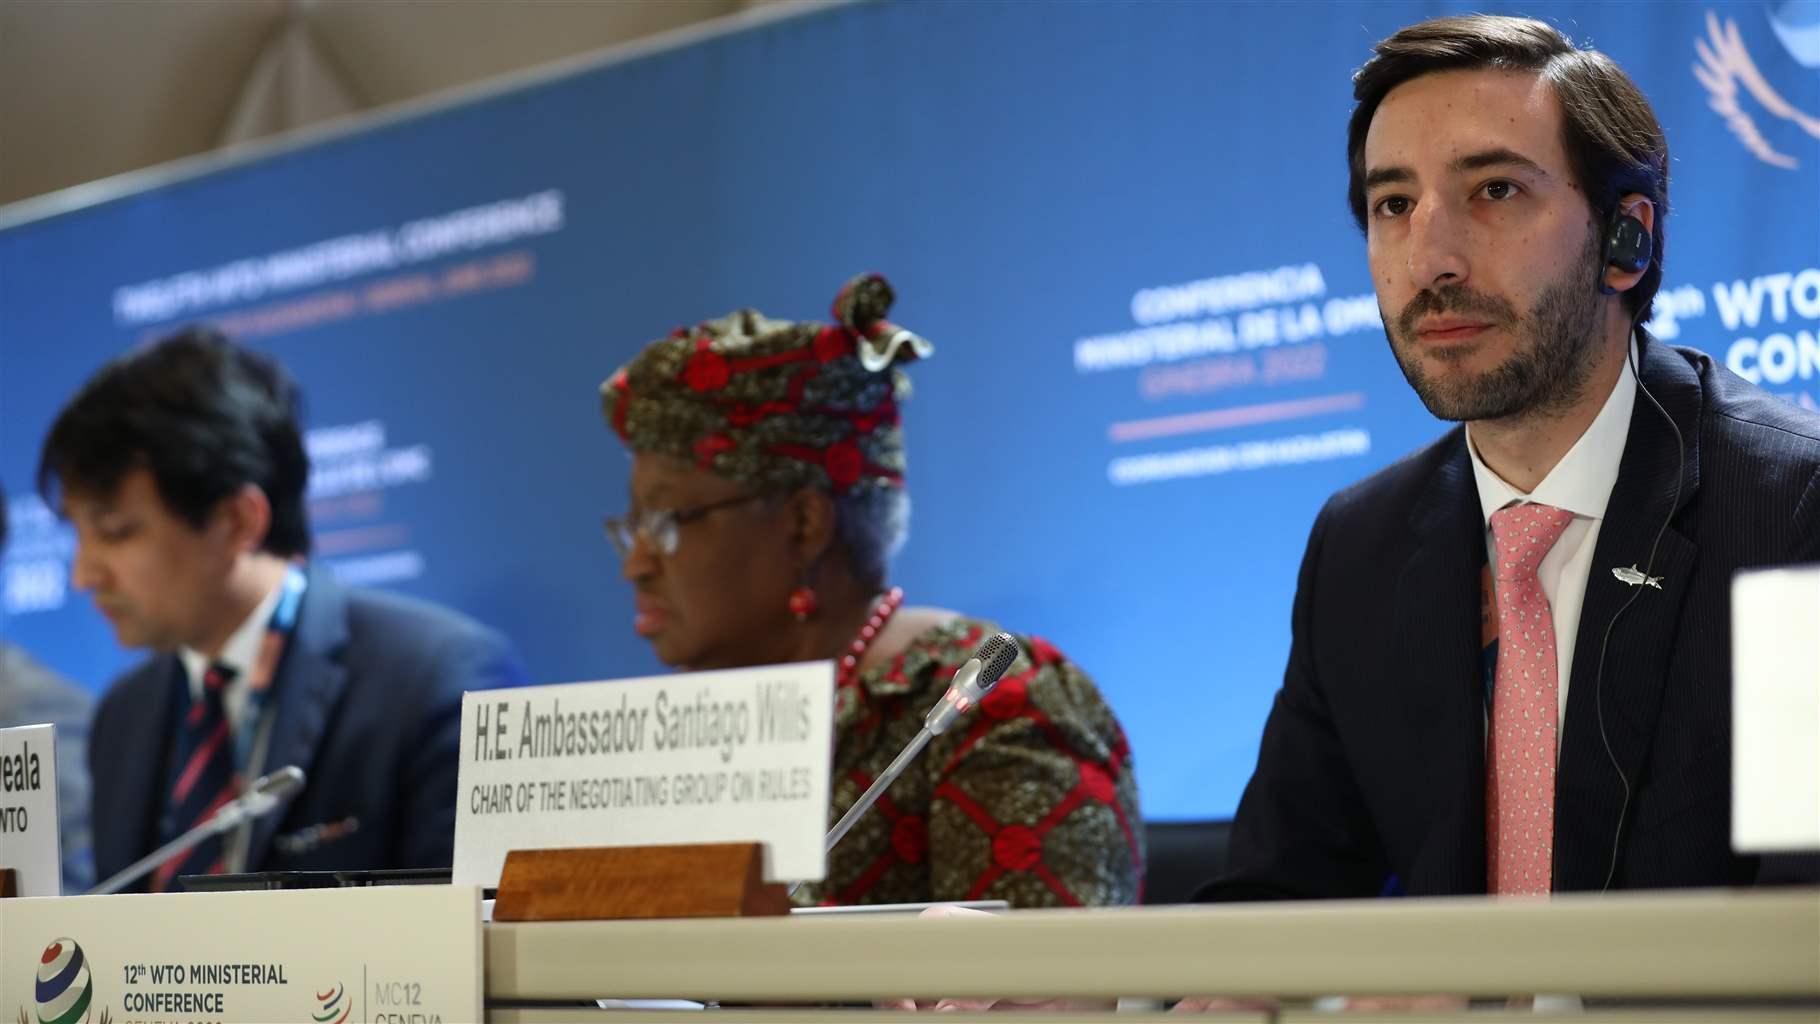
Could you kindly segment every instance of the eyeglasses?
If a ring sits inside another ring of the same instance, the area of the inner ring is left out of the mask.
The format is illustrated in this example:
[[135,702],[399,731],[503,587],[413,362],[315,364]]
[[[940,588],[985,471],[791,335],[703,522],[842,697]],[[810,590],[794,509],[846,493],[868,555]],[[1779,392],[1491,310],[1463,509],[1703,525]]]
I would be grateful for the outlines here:
[[679,527],[698,520],[715,511],[741,504],[760,498],[761,494],[749,494],[680,509],[652,509],[605,518],[603,526],[607,537],[621,558],[629,558],[637,540],[642,539],[657,553],[666,557],[675,555],[679,545]]

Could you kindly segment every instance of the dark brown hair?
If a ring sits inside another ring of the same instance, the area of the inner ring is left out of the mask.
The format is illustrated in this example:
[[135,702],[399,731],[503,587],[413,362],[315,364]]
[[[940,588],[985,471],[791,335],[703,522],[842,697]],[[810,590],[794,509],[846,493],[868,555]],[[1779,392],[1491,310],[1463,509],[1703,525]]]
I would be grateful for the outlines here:
[[1425,74],[1453,70],[1510,70],[1535,72],[1550,86],[1562,110],[1562,139],[1575,179],[1589,203],[1601,234],[1621,196],[1634,193],[1649,197],[1655,208],[1652,261],[1638,284],[1624,295],[1625,306],[1639,323],[1647,319],[1661,279],[1668,201],[1669,154],[1663,130],[1645,96],[1611,58],[1596,50],[1578,48],[1555,27],[1534,19],[1475,14],[1434,19],[1404,28],[1377,44],[1372,58],[1354,75],[1355,108],[1348,127],[1349,205],[1362,231],[1366,225],[1364,146],[1370,123],[1384,97],[1395,87]]
[[215,330],[197,325],[114,359],[96,372],[58,415],[44,443],[37,475],[38,489],[53,509],[60,506],[59,492],[75,490],[99,497],[112,496],[130,470],[148,468],[166,505],[195,528],[202,528],[218,503],[250,482],[264,491],[273,511],[263,550],[286,558],[308,554],[311,544],[305,500],[309,466],[299,424],[300,395],[287,373],[271,358],[237,346]]

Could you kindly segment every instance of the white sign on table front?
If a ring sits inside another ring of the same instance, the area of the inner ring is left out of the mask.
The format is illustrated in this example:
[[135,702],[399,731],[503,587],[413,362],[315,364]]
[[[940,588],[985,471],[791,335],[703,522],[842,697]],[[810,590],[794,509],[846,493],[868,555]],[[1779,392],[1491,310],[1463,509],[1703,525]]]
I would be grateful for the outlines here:
[[834,677],[832,662],[815,662],[613,681],[472,692],[464,695],[453,874],[456,884],[496,885],[509,850],[751,841],[764,844],[768,881],[820,880],[825,872],[824,840],[828,824]]
[[1737,851],[1751,853],[1812,851],[1820,848],[1820,638],[1820,565],[1741,572],[1733,582],[1732,844]]
[[77,898],[0,900],[0,933],[6,940],[0,962],[0,1020],[188,1024],[211,1022],[319,1022],[325,1024],[469,1024],[482,1020],[480,893],[476,887],[413,885],[301,891],[143,894]]
[[61,896],[61,855],[54,725],[45,724],[0,729],[0,867],[15,870],[19,896]]

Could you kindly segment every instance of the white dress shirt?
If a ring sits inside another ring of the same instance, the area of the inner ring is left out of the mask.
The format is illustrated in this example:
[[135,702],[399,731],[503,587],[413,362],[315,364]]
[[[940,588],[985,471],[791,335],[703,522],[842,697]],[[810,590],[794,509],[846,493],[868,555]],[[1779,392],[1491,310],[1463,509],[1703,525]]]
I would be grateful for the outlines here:
[[[1488,561],[1495,564],[1495,549],[1489,519],[1495,511],[1514,504],[1537,503],[1567,510],[1575,516],[1538,567],[1538,580],[1552,611],[1557,651],[1558,735],[1564,734],[1568,690],[1582,606],[1600,528],[1619,470],[1636,398],[1637,382],[1628,360],[1600,412],[1573,446],[1530,493],[1525,494],[1502,479],[1482,461],[1473,442],[1471,425],[1466,426],[1466,435],[1485,524]],[[1633,342],[1631,360],[1636,355]]]
[[[257,659],[272,617],[285,588],[281,580],[263,599],[229,637],[216,661],[234,671],[234,675],[223,690],[224,708],[231,733],[238,734],[247,711],[249,686],[247,681]],[[186,646],[179,649],[179,656],[186,670],[192,703],[203,698],[205,675],[211,663],[205,654]]]

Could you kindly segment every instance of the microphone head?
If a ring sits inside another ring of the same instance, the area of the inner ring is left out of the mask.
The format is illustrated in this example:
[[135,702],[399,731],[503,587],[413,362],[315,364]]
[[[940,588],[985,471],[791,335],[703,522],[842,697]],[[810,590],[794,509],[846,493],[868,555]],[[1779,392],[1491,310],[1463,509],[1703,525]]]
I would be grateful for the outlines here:
[[1020,649],[1016,639],[1006,632],[999,632],[986,640],[977,648],[973,656],[980,661],[982,666],[977,685],[983,690],[989,689],[1009,668],[1019,655]]
[[206,821],[218,831],[233,827],[246,820],[259,818],[273,811],[282,800],[291,796],[303,787],[306,775],[300,767],[290,765],[258,778],[236,799],[220,806]]
[[925,728],[933,735],[940,735],[960,716],[972,708],[989,693],[1019,655],[1020,649],[1015,639],[1001,631],[987,639],[957,671],[947,691],[925,719]]
[[249,791],[272,800],[278,800],[289,796],[303,788],[306,777],[302,769],[295,765],[290,765],[256,779]]

